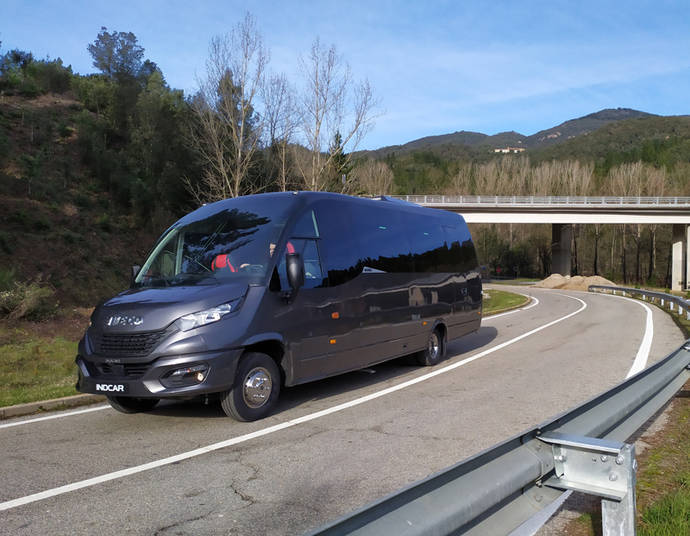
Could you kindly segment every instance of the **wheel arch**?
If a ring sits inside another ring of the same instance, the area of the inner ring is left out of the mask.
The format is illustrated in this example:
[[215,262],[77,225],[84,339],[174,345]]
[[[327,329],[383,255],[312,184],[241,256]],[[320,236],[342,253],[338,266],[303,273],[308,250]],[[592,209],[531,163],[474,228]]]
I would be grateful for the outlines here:
[[276,363],[281,375],[281,385],[287,385],[291,379],[292,372],[287,365],[285,358],[285,345],[282,336],[275,334],[266,334],[262,336],[253,337],[245,342],[243,355],[252,352],[257,352],[265,354],[272,358]]

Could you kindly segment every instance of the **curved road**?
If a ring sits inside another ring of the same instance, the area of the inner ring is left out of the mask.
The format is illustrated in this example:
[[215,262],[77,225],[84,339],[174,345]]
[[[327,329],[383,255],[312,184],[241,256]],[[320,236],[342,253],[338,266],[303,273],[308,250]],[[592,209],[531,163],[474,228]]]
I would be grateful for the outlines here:
[[256,423],[238,423],[224,417],[219,407],[188,404],[163,404],[151,414],[123,415],[105,407],[0,423],[0,534],[300,534],[452,464],[591,398],[624,379],[638,357],[637,366],[657,361],[682,344],[683,336],[666,314],[650,306],[654,338],[648,329],[647,310],[641,303],[617,297],[576,292],[516,288],[536,298],[521,310],[484,319],[480,332],[449,344],[449,359],[433,368],[414,367],[399,361],[284,391],[276,414]]

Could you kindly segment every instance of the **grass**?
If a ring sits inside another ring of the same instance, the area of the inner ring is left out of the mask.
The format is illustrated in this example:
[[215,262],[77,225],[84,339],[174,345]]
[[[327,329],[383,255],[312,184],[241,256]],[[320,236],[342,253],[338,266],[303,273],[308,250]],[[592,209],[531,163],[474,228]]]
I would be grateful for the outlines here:
[[654,448],[642,454],[637,486],[638,500],[638,535],[643,536],[653,536],[690,534],[690,399],[687,390],[682,392],[687,396],[677,398],[667,425]]
[[523,283],[535,283],[540,281],[540,278],[536,278],[518,277],[520,278],[507,279],[503,280],[497,279],[492,279],[490,284],[505,285],[513,285]]
[[485,296],[483,302],[483,316],[487,316],[519,307],[525,304],[529,301],[529,297],[505,291],[492,289],[485,289],[484,292]]
[[55,398],[77,394],[75,387],[77,372],[74,360],[77,349],[77,342],[67,340],[62,337],[44,337],[33,335],[23,329],[0,326],[0,369],[0,407],[29,402]]

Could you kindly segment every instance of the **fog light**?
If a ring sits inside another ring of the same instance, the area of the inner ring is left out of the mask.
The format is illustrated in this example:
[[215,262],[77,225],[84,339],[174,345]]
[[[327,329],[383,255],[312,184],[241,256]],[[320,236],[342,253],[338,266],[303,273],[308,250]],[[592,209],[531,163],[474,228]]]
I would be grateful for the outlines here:
[[205,364],[201,364],[177,369],[168,372],[161,378],[161,382],[164,386],[169,388],[176,387],[183,387],[195,385],[202,382],[206,379],[209,367]]

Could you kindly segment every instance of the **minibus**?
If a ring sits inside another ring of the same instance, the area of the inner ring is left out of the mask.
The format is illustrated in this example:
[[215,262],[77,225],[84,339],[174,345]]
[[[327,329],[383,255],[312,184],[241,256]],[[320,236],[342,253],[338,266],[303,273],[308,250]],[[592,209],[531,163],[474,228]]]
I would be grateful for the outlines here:
[[413,355],[421,365],[436,366],[443,358],[449,341],[480,329],[482,307],[481,277],[470,232],[462,216],[385,197],[371,199],[324,192],[283,192],[244,196],[208,204],[183,217],[163,233],[141,267],[134,266],[131,287],[98,305],[77,350],[78,391],[105,395],[114,409],[128,414],[151,410],[162,399],[187,399],[201,397],[205,401],[219,401],[226,415],[242,421],[253,421],[272,413],[281,389],[367,367],[402,356]]

